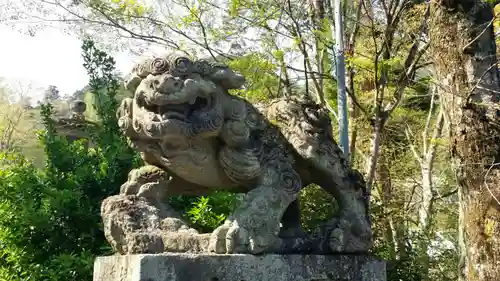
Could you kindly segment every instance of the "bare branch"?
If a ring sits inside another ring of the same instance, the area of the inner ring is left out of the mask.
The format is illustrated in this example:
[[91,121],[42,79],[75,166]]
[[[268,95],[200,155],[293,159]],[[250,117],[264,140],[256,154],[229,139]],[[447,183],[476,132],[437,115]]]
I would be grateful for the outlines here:
[[[415,71],[419,61],[423,55],[430,45],[430,41],[424,42],[424,46],[421,46],[421,42],[417,38],[412,45],[406,58],[404,64],[404,71],[400,75],[396,83],[397,87],[393,95],[394,97],[394,101],[386,106],[385,110],[388,114],[392,113],[402,100],[403,94],[404,91],[414,77]],[[419,34],[425,34],[427,27],[427,22],[429,18],[430,14],[430,4],[427,4],[427,6],[424,18],[419,28]]]
[[495,202],[500,206],[500,201],[494,194],[490,188],[487,181],[488,176],[491,171],[494,167],[500,166],[500,163],[493,163],[488,169],[486,172],[484,176],[484,184],[489,193]]
[[412,140],[413,140],[413,134],[409,125],[406,122],[405,127],[405,135],[409,144],[411,150],[416,160],[421,164],[423,163],[423,160],[419,153],[418,153]]

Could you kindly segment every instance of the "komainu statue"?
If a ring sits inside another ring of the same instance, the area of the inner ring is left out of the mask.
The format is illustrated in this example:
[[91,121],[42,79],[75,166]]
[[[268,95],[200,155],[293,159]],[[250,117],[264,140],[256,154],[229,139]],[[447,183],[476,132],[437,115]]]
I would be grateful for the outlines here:
[[[114,249],[121,254],[175,252],[250,253],[302,253],[367,252],[372,246],[372,233],[368,213],[367,194],[361,174],[350,168],[332,136],[331,121],[325,109],[308,99],[292,98],[277,99],[265,105],[255,106],[243,98],[229,93],[229,89],[239,89],[245,84],[245,78],[224,65],[203,60],[191,60],[185,57],[170,54],[163,57],[155,57],[138,64],[125,79],[125,88],[135,95],[123,101],[118,111],[119,126],[147,165],[131,171],[127,182],[123,184],[119,195],[111,196],[104,201],[101,209],[106,237]],[[212,233],[202,234],[193,229],[165,202],[168,197],[182,195],[203,195],[216,190],[222,190],[244,194],[244,198],[227,220]],[[338,216],[314,233],[306,236],[300,229],[299,191],[311,184],[317,184],[334,196],[339,206]]]
[[[63,136],[70,142],[82,139],[89,139],[88,131],[96,131],[98,128],[98,124],[90,120],[86,119],[84,114],[86,110],[87,106],[85,102],[81,100],[74,100],[70,105],[70,110],[69,115],[65,117],[61,117],[54,120],[56,125],[56,129],[59,134]],[[84,146],[88,147],[88,143]]]

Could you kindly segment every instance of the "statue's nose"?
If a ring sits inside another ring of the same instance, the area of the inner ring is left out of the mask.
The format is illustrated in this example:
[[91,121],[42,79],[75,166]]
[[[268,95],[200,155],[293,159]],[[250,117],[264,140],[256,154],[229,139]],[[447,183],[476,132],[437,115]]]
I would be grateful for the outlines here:
[[177,92],[181,90],[183,86],[183,82],[182,81],[179,77],[175,77],[170,75],[160,75],[155,77],[154,77],[152,81],[152,87],[157,91],[165,93],[173,93]]

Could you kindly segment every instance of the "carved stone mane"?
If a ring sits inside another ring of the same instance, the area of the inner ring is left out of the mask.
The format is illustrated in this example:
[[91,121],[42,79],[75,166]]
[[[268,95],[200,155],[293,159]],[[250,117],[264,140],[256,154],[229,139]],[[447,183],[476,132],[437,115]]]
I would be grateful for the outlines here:
[[[103,202],[102,211],[106,236],[115,250],[121,253],[166,252],[267,253],[313,252],[318,253],[345,252],[366,252],[371,246],[372,238],[362,177],[348,165],[332,136],[331,121],[327,111],[315,103],[295,98],[275,100],[258,109],[243,98],[230,94],[228,90],[242,87],[246,79],[224,65],[171,55],[151,58],[136,66],[125,80],[125,87],[135,95],[123,101],[118,111],[119,125],[133,147],[140,152],[146,166],[130,172],[129,179],[122,187],[119,195],[108,198]],[[200,234],[189,226],[165,202],[168,197],[178,195],[201,195],[217,189],[245,193],[245,198],[226,222],[211,234]],[[308,236],[301,231],[298,198],[299,190],[311,184],[317,184],[333,195],[339,203],[340,211],[337,217],[314,235]]]

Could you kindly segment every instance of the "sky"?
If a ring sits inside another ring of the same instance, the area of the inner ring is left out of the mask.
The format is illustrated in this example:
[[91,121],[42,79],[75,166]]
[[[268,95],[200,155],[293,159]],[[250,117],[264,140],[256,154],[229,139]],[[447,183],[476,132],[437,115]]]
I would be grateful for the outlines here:
[[[0,26],[0,35],[2,39],[2,44],[0,44],[0,78],[5,78],[7,83],[29,85],[33,87],[29,94],[34,100],[40,99],[44,90],[50,85],[56,85],[62,94],[72,94],[73,92],[82,88],[87,84],[88,78],[85,70],[83,66],[83,59],[81,55],[81,42],[76,35],[68,35],[55,28],[48,28],[38,32],[33,37],[18,32],[7,27]],[[123,73],[129,72],[133,65],[136,59],[127,52],[110,54],[116,59],[116,68]]]
[[[61,26],[52,23],[37,31],[34,36],[14,30],[7,25],[3,25],[0,18],[0,37],[3,41],[0,45],[0,79],[16,85],[20,83],[31,86],[29,95],[34,103],[42,98],[44,90],[50,85],[57,86],[62,95],[69,95],[87,85],[88,79],[83,63],[81,51],[81,40],[74,34],[63,32]],[[117,53],[109,53],[116,60],[116,69],[121,73],[128,73],[140,57],[129,52],[121,52]],[[148,48],[142,49],[143,55],[147,55],[164,51],[162,47],[152,45]],[[11,0],[0,0],[0,14],[3,10],[6,15],[13,12],[9,10]],[[301,69],[302,60],[291,59],[292,65]],[[21,19],[17,24],[24,25]],[[252,36],[254,32],[249,32],[248,36]],[[12,21],[7,18],[7,22]]]

